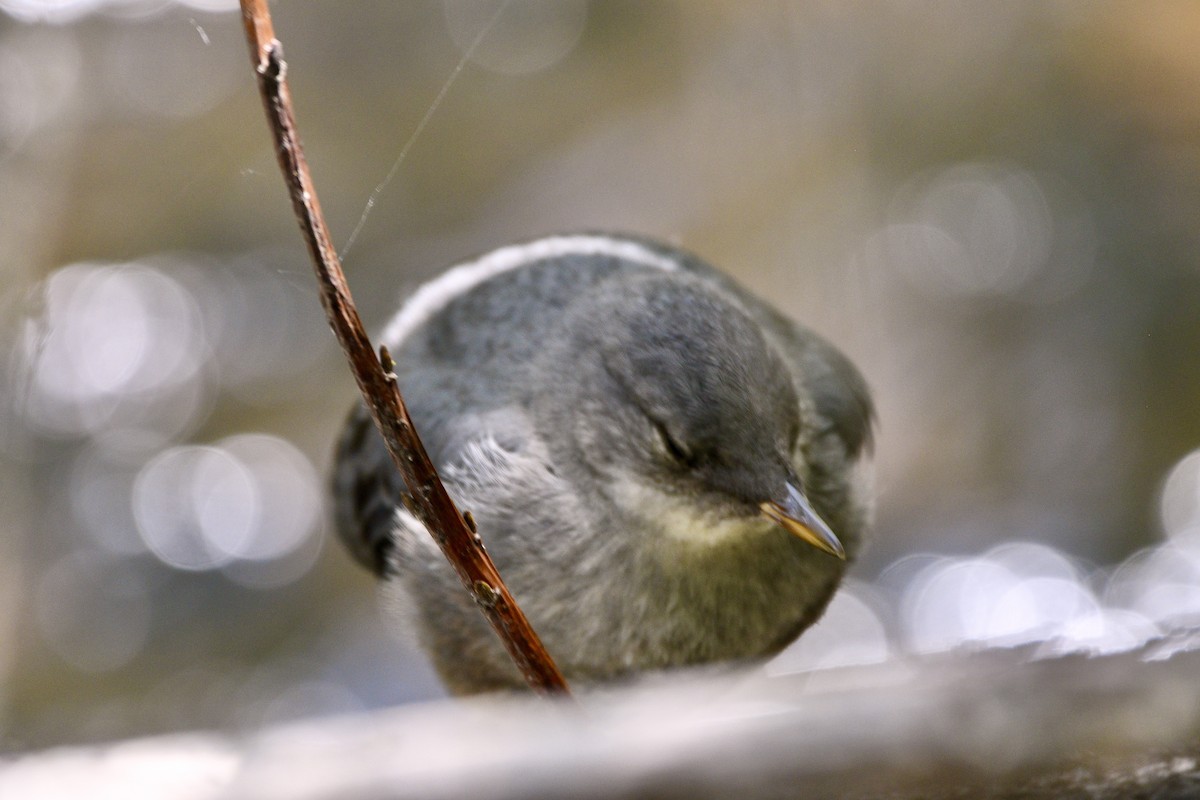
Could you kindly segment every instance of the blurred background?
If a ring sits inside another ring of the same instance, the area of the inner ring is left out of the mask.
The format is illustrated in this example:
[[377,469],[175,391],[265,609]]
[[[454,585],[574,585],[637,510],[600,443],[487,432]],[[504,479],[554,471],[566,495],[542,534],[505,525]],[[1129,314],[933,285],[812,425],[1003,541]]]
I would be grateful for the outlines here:
[[[1200,618],[1200,6],[1194,0],[724,3],[617,0],[491,3],[487,2],[278,2],[274,10],[307,151],[331,226],[344,258],[364,318],[378,330],[403,293],[452,262],[504,243],[554,231],[615,228],[686,245],[838,343],[865,372],[879,403],[877,536],[823,622],[767,668],[785,672],[971,645],[1041,642],[1046,651],[1121,649]],[[356,391],[320,313],[308,262],[274,161],[235,6],[227,0],[0,0],[0,749],[14,750],[191,728],[251,728],[268,721],[436,698],[442,693],[422,659],[380,625],[373,581],[330,540],[323,493],[332,440]],[[436,111],[384,188],[399,153],[468,54]]]

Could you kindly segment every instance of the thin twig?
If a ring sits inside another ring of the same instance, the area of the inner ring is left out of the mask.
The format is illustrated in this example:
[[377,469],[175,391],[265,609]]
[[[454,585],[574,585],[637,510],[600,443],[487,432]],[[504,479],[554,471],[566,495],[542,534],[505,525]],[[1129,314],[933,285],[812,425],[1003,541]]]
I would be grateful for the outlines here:
[[391,371],[391,358],[382,347],[377,359],[352,300],[341,265],[324,220],[296,128],[281,45],[275,37],[266,0],[240,0],[244,25],[258,82],[281,167],[301,229],[313,261],[327,318],[347,357],[363,397],[412,498],[412,510],[430,532],[533,689],[546,694],[569,694],[569,689],[563,677],[504,584],[483,545],[447,493],[414,428]]

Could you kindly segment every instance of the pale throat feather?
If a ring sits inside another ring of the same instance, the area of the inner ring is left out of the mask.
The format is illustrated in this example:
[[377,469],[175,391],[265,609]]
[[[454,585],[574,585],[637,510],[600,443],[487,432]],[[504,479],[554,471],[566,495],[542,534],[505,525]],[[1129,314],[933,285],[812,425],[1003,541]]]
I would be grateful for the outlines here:
[[760,516],[724,518],[700,512],[684,498],[674,496],[632,479],[618,478],[612,482],[612,499],[617,506],[626,510],[653,530],[659,530],[667,541],[686,550],[694,549],[699,552],[755,539],[765,534],[771,534],[777,526]]

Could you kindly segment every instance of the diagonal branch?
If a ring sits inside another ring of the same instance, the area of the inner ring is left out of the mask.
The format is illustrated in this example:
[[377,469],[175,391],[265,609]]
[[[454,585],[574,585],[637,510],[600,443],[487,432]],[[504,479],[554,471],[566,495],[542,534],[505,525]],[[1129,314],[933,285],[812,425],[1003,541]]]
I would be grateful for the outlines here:
[[568,685],[511,595],[471,525],[450,499],[414,428],[391,371],[391,359],[384,347],[377,359],[355,307],[322,214],[296,128],[281,45],[275,37],[266,0],[241,0],[243,20],[259,87],[286,184],[317,275],[321,300],[330,324],[349,361],[361,393],[412,498],[412,511],[430,532],[493,627],[531,688],[544,694],[569,694]]

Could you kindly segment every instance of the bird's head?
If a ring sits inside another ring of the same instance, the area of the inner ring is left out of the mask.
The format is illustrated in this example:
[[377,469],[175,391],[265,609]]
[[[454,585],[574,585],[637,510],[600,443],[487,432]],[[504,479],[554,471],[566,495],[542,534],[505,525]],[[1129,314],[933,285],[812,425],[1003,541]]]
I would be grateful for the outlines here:
[[581,473],[575,477],[602,492],[622,513],[654,523],[675,538],[702,543],[775,527],[796,536],[834,558],[846,558],[844,546],[806,492],[806,445],[813,439],[816,413],[810,397],[756,323],[738,303],[700,280],[676,274],[650,275],[628,280],[580,305],[551,361],[560,375],[546,399],[564,456]]

